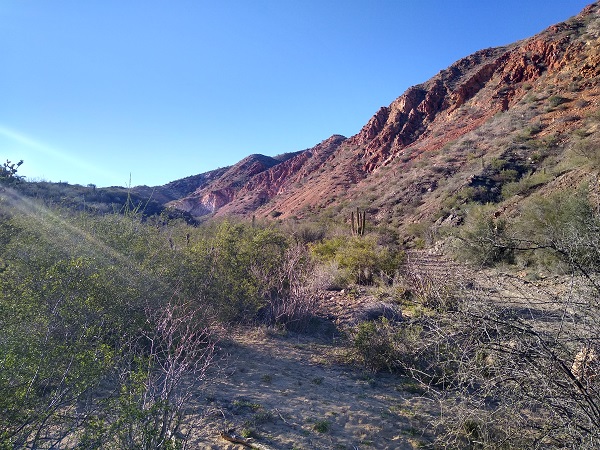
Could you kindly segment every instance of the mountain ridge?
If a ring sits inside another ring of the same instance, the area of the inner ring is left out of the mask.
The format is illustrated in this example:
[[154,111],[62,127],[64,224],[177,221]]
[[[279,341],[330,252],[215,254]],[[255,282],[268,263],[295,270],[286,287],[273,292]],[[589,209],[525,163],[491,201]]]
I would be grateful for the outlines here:
[[[386,216],[402,216],[408,221],[433,218],[448,194],[434,202],[428,197],[450,178],[457,177],[449,183],[458,184],[457,191],[466,187],[474,180],[486,177],[485,165],[476,171],[469,158],[493,159],[508,155],[499,143],[511,136],[536,123],[542,128],[534,134],[537,140],[552,136],[562,151],[571,145],[569,134],[584,124],[583,112],[589,114],[598,108],[598,79],[600,63],[598,24],[599,6],[597,1],[585,8],[579,15],[550,27],[534,36],[505,46],[480,50],[457,61],[425,82],[411,87],[387,106],[381,107],[356,135],[346,138],[336,134],[312,148],[297,152],[284,161],[251,155],[213,178],[204,177],[192,193],[169,201],[168,206],[197,216],[254,215],[262,217],[304,217],[328,209],[345,210],[339,204],[357,203],[370,211],[374,220],[389,221]],[[413,207],[421,201],[430,211],[417,211],[409,217],[405,211],[393,213],[389,205],[366,202],[359,197],[372,190],[386,194],[390,203]],[[536,168],[523,163],[535,149],[529,148],[513,158],[519,178]],[[469,156],[462,150],[440,157],[440,153],[447,152],[472,133],[475,143]],[[388,170],[387,183],[399,187],[395,199],[387,195],[377,173]],[[502,124],[502,113],[519,125]],[[543,107],[542,100],[562,103]],[[505,127],[504,134],[494,132],[495,127]],[[428,166],[429,171],[415,169],[415,165]],[[497,191],[491,198],[499,199]]]

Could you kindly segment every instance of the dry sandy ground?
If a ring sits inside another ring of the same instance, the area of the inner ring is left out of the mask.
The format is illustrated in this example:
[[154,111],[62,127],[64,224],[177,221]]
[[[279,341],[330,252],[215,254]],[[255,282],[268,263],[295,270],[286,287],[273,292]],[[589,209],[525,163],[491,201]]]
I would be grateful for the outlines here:
[[201,449],[241,449],[245,446],[229,443],[220,437],[221,431],[233,431],[238,434],[251,434],[255,441],[271,449],[407,449],[422,448],[431,438],[427,431],[427,413],[435,413],[435,404],[422,396],[417,386],[394,375],[366,373],[339,362],[341,350],[331,338],[294,334],[283,335],[263,330],[240,331],[229,337],[222,347],[223,365],[196,398],[198,413],[204,410],[204,419],[197,424],[190,447]]
[[[439,404],[425,396],[419,386],[412,381],[388,374],[372,374],[344,362],[347,350],[338,344],[334,326],[330,324],[315,333],[299,334],[260,329],[244,329],[231,333],[222,341],[218,361],[203,388],[196,392],[193,415],[195,422],[190,449],[240,449],[249,447],[228,442],[220,437],[222,431],[231,431],[238,435],[251,436],[258,448],[275,449],[400,449],[431,448],[434,432],[429,425],[439,412]],[[522,310],[524,318],[536,321],[543,317],[552,321],[552,298],[568,295],[569,282],[559,278],[530,282],[521,274],[470,271],[459,276],[463,281],[470,280],[473,292],[495,302]],[[457,276],[458,266],[446,259],[420,254],[417,266],[437,286]],[[335,319],[364,305],[368,300],[363,296],[356,298],[339,294],[322,300],[329,312],[323,316]]]

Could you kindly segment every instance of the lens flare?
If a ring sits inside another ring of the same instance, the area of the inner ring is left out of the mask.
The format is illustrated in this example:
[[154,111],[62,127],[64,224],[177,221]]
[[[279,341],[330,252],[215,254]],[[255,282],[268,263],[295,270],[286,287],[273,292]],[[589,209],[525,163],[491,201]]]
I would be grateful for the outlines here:
[[[117,185],[115,173],[104,170],[94,165],[80,159],[65,151],[60,150],[52,146],[39,141],[23,133],[2,125],[0,125],[0,135],[14,144],[23,149],[36,152],[36,162],[35,166],[49,168],[54,166],[62,172],[59,177],[63,179],[67,178],[74,173],[84,173],[89,174],[90,178],[97,176],[110,181]],[[18,159],[24,159],[22,155]],[[92,182],[93,178],[88,181]]]
[[[3,207],[17,211],[27,217],[35,225],[38,232],[50,241],[54,242],[57,246],[73,256],[81,256],[80,252],[84,248],[95,258],[111,265],[117,264],[130,270],[119,272],[125,277],[132,273],[139,277],[150,280],[158,281],[134,261],[103,242],[90,233],[75,226],[62,218],[55,212],[36,201],[23,196],[10,187],[2,187],[0,191],[0,205],[4,203]],[[134,216],[131,220],[137,220]]]

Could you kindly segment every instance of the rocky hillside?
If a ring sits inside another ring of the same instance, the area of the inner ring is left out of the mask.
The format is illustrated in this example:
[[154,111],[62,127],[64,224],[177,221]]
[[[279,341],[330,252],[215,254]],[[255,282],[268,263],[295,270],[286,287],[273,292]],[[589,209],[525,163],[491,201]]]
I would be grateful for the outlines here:
[[[322,213],[345,214],[351,208],[360,207],[369,211],[371,219],[381,224],[404,226],[416,222],[451,221],[462,201],[499,202],[508,198],[510,193],[526,195],[528,190],[542,188],[567,177],[582,179],[594,172],[593,156],[577,150],[593,148],[598,143],[600,52],[600,4],[595,2],[575,17],[551,27],[537,35],[509,46],[482,50],[458,61],[423,84],[412,87],[386,107],[382,107],[358,133],[348,139],[335,135],[310,149],[279,159],[258,155],[251,155],[230,168],[201,179],[193,192],[171,202],[170,206],[190,213],[195,216],[232,214],[271,217],[304,217]],[[527,183],[535,175],[539,181]]]
[[173,207],[190,213],[195,216],[232,211],[239,214],[252,212],[269,201],[281,192],[281,187],[293,177],[301,178],[321,166],[327,157],[346,139],[342,136],[334,136],[311,149],[285,156],[281,156],[272,158],[264,155],[251,155],[229,168],[217,179],[209,183],[203,183],[191,194],[172,203]]

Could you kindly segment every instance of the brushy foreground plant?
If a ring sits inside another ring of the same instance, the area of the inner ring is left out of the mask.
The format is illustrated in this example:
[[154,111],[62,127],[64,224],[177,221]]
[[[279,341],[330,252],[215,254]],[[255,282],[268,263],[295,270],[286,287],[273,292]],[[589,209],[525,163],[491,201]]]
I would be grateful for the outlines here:
[[0,329],[0,443],[11,448],[38,448],[49,447],[169,449],[183,445],[192,431],[185,419],[191,390],[199,386],[211,362],[218,331],[222,325],[259,323],[302,328],[314,312],[314,297],[310,291],[314,263],[305,246],[275,228],[255,226],[249,223],[225,221],[197,228],[162,217],[147,219],[134,208],[102,216],[46,207],[7,188],[0,192]]
[[405,254],[389,246],[379,245],[375,235],[365,235],[367,236],[333,237],[311,245],[311,252],[321,261],[328,263],[335,262],[340,269],[344,271],[345,284],[355,283],[360,284],[372,284],[376,279],[388,284],[393,278],[395,273]]
[[259,323],[301,327],[314,313],[314,300],[307,289],[314,265],[304,245],[299,244],[281,231],[274,228],[263,228],[240,222],[224,221],[198,230],[181,253],[182,259],[179,267],[184,287],[190,295],[196,295],[223,323]]
[[200,381],[210,363],[214,346],[214,322],[195,298],[185,297],[178,288],[178,281],[160,276],[176,263],[168,238],[163,231],[143,222],[138,214],[102,216],[74,215],[57,209],[49,210],[6,189],[2,194],[2,214],[0,221],[1,260],[0,285],[0,443],[6,448],[172,448],[186,439],[180,437],[189,389]]
[[[448,447],[497,449],[520,448],[565,448],[594,449],[600,444],[600,388],[596,349],[600,348],[600,308],[597,278],[599,269],[598,212],[591,205],[585,189],[576,192],[556,194],[545,198],[532,198],[518,216],[505,222],[500,237],[496,234],[500,227],[493,229],[494,218],[484,214],[474,217],[479,222],[478,229],[467,221],[468,253],[480,242],[483,255],[491,255],[495,247],[514,254],[517,259],[525,256],[570,276],[564,280],[571,286],[565,293],[538,289],[537,293],[505,292],[501,298],[489,299],[475,287],[464,284],[457,289],[455,308],[430,315],[421,338],[422,353],[430,363],[426,371],[422,365],[413,367],[413,376],[430,387],[429,393],[439,398],[443,411],[437,422],[438,444]],[[475,254],[475,262],[480,264],[483,260]]]

